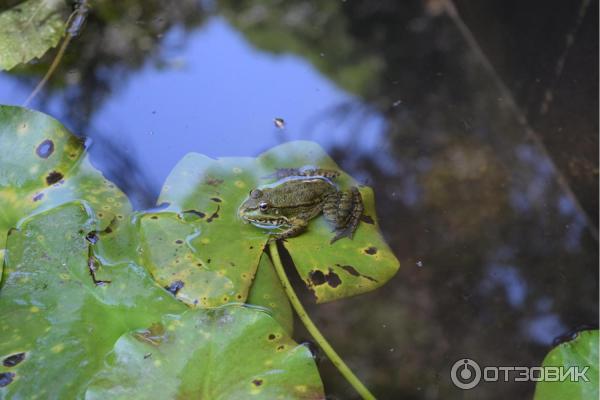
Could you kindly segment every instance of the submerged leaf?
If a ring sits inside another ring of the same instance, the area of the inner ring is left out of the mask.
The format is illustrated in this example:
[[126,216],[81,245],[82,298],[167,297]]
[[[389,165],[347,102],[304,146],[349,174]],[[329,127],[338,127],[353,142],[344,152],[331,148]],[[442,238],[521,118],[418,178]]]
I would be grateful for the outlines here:
[[[599,373],[599,335],[598,330],[580,331],[573,340],[561,344],[550,351],[543,361],[542,367],[554,367],[563,368],[566,378],[559,381],[544,380],[537,383],[535,391],[534,400],[560,400],[564,399],[575,400],[597,399],[599,395],[598,377]],[[581,377],[573,379],[573,374],[569,375],[567,369],[576,366],[581,373],[585,370],[585,376],[588,381]]]
[[[176,231],[175,226],[165,227],[176,220],[183,220],[185,215],[195,216],[197,221],[193,240],[188,241],[189,253],[203,260],[200,266],[189,265],[195,278],[188,277],[187,286],[201,289],[190,289],[182,299],[191,304],[198,303],[211,306],[227,303],[233,293],[240,301],[245,301],[269,232],[243,222],[238,216],[238,209],[252,188],[275,182],[273,175],[278,169],[311,166],[342,172],[336,182],[342,190],[358,183],[342,171],[320,146],[311,142],[292,142],[271,149],[257,158],[223,158],[215,160],[192,152],[182,159],[169,176],[160,195],[159,203],[171,217],[165,219],[163,231]],[[289,251],[302,278],[314,293],[318,303],[354,295],[375,289],[391,278],[399,267],[398,261],[383,239],[378,228],[372,189],[359,185],[365,208],[364,214],[353,239],[346,238],[330,243],[334,235],[322,216],[311,221],[307,232],[287,240],[285,246]],[[173,273],[179,274],[179,269],[173,266],[173,258],[167,263],[157,257],[148,261],[155,267],[154,275],[162,285],[168,285],[170,280],[161,278]],[[200,280],[212,282],[215,271],[224,279],[212,286],[209,294]],[[175,255],[175,245],[163,235],[162,243],[171,255]],[[144,235],[150,243],[156,243],[151,234],[144,230]],[[146,246],[148,254],[152,250]]]
[[8,70],[21,63],[43,56],[47,50],[57,45],[64,32],[68,13],[65,1],[61,0],[26,0],[6,9],[0,8],[0,69]]

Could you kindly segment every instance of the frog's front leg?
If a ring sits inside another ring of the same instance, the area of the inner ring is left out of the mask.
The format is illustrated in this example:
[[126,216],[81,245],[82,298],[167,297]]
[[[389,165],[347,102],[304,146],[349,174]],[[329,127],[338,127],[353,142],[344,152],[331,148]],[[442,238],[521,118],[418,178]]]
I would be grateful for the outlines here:
[[308,227],[308,221],[301,218],[294,218],[289,221],[289,228],[279,233],[272,235],[271,240],[275,240],[284,239],[296,236],[303,232]]

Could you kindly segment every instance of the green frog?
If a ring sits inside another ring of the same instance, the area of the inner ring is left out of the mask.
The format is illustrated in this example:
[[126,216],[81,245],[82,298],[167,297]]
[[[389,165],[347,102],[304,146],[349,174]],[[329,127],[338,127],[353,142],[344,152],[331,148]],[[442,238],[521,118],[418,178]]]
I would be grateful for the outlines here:
[[352,238],[353,234],[357,228],[364,209],[362,198],[359,191],[356,187],[352,187],[347,190],[339,190],[332,181],[340,175],[338,171],[312,168],[290,168],[277,170],[273,176],[278,179],[275,183],[251,190],[248,197],[239,208],[239,215],[242,219],[259,227],[272,229],[279,228],[280,232],[273,234],[270,240],[284,239],[299,235],[307,228],[309,221],[322,213],[327,221],[332,225],[335,234],[330,243],[334,242],[344,237]]

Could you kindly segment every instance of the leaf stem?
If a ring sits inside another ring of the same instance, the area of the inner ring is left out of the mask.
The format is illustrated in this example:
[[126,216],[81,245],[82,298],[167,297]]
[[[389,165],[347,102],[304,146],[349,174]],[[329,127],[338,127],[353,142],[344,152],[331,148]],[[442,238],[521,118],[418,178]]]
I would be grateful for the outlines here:
[[27,108],[31,102],[44,87],[47,83],[55,71],[62,59],[67,48],[73,37],[77,35],[86,17],[88,10],[87,0],[81,0],[76,10],[71,13],[65,23],[66,35],[59,49],[46,73],[22,105]]
[[305,310],[290,283],[281,262],[276,242],[272,241],[269,246],[272,257],[272,261],[278,276],[282,284],[284,290],[289,299],[292,306],[308,331],[330,360],[352,386],[361,396],[364,400],[374,400],[375,398],[358,378],[344,362],[314,324]]

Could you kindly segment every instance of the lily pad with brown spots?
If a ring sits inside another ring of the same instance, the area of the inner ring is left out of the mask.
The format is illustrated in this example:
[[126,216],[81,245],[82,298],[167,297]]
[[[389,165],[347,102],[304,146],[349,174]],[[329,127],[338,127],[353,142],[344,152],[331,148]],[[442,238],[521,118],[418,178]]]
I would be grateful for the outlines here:
[[129,201],[123,193],[113,184],[104,178],[102,174],[91,165],[81,139],[73,135],[60,123],[50,116],[21,107],[0,105],[0,253],[2,252],[8,230],[16,226],[22,218],[74,200],[86,200],[101,223],[100,230],[104,229],[115,220],[125,220],[131,209]]
[[296,344],[279,325],[266,313],[246,306],[230,305],[214,309],[191,309],[183,314],[166,316],[157,324],[150,325],[145,329],[123,335],[115,344],[113,353],[108,356],[104,368],[94,376],[86,393],[86,399],[120,399],[143,398],[172,399],[179,398],[218,399],[324,399],[323,387],[309,347]]
[[[189,252],[202,259],[202,263],[188,262],[185,267],[196,270],[187,274],[195,276],[194,282],[188,280],[184,285],[195,288],[186,294],[184,301],[212,306],[226,303],[234,295],[244,302],[270,231],[244,223],[238,216],[238,209],[253,188],[275,182],[273,175],[279,169],[309,166],[340,171],[341,175],[335,180],[341,189],[358,186],[365,205],[363,216],[353,239],[344,238],[331,244],[333,233],[322,216],[310,221],[307,231],[286,241],[285,246],[289,251],[302,278],[315,295],[317,302],[325,302],[366,292],[379,287],[392,277],[400,264],[383,239],[378,227],[372,189],[360,185],[351,177],[342,171],[320,146],[311,142],[299,141],[278,146],[255,158],[226,158],[214,159],[194,153],[186,155],[170,174],[163,188],[158,203],[173,215],[164,224],[183,219],[185,215],[194,215],[198,218],[194,238],[189,241]],[[158,259],[152,263],[159,269],[165,269],[158,276],[167,276],[178,271],[171,263],[163,263]],[[214,271],[218,271],[223,279],[209,294],[201,281],[212,282]],[[169,240],[165,240],[169,253],[174,254],[176,246]],[[162,285],[169,285],[171,281],[158,279]],[[163,231],[174,229],[165,227]],[[212,263],[209,269],[208,260]]]
[[179,398],[198,397],[215,399],[256,397],[265,398],[317,399],[324,398],[321,380],[309,349],[294,342],[283,327],[264,310],[257,307],[228,306],[217,310],[191,310],[155,282],[145,269],[133,262],[106,263],[101,239],[95,238],[101,223],[85,202],[71,202],[23,219],[18,229],[11,229],[7,242],[5,278],[0,289],[0,398]]
[[80,398],[90,377],[102,366],[104,356],[111,350],[116,340],[125,332],[158,322],[164,314],[182,312],[186,307],[157,285],[143,268],[133,263],[102,264],[103,256],[86,236],[100,225],[87,204],[77,202],[63,205],[23,220],[18,229],[12,229],[8,237],[5,262],[5,277],[0,288],[0,361],[0,376],[13,376],[12,381],[0,388],[0,398]]

